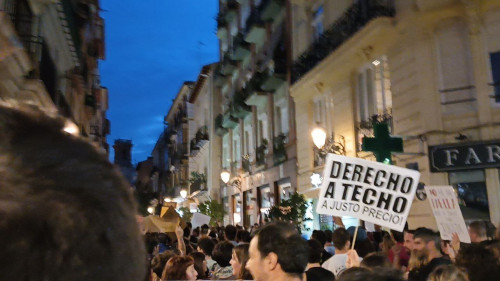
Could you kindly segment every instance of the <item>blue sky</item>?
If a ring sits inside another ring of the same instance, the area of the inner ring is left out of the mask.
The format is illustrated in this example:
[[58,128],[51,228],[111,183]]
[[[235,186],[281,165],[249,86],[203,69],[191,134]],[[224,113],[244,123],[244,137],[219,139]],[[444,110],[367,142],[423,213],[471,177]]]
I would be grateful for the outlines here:
[[[101,5],[101,16],[105,18],[106,59],[100,63],[101,84],[109,89],[109,108],[107,115],[111,122],[111,133],[108,137],[108,142],[112,148],[115,139],[133,139],[132,159],[134,163],[145,160],[150,154],[163,127],[163,120],[177,92],[184,81],[195,81],[202,65],[218,61],[218,43],[216,35],[216,23],[215,19],[218,9],[218,0],[102,0]],[[110,155],[112,161],[114,153],[111,148]]]

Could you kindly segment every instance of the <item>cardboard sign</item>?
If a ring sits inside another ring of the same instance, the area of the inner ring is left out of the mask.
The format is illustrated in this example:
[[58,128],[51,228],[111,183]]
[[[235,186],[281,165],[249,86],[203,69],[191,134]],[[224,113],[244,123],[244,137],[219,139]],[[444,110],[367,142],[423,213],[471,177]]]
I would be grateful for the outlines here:
[[323,174],[323,180],[316,211],[320,214],[336,216],[350,216],[402,232],[407,219],[420,177],[420,173],[416,171],[399,167],[361,159],[332,154],[328,154]]
[[209,225],[211,218],[210,216],[205,215],[201,213],[194,213],[191,220],[192,226],[193,230],[194,229],[199,226],[201,226],[204,224],[205,224]]
[[458,204],[457,196],[452,186],[425,186],[426,193],[439,229],[442,240],[452,240],[452,233],[457,233],[461,242],[471,243],[470,237],[462,214]]

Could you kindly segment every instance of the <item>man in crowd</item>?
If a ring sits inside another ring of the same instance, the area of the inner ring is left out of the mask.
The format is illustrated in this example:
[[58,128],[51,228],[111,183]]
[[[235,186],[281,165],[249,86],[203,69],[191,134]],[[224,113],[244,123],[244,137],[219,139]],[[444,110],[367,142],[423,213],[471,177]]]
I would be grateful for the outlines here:
[[70,280],[74,281],[95,280],[127,280],[132,281],[143,280],[146,273],[146,257],[144,245],[135,216],[136,209],[129,185],[103,154],[96,151],[95,147],[83,140],[63,132],[64,120],[50,118],[38,111],[13,109],[0,105],[0,236],[4,242],[0,250],[0,280]]
[[324,247],[322,246],[320,242],[314,239],[310,239],[308,242],[309,250],[309,257],[308,264],[306,268],[306,279],[310,281],[331,281],[335,279],[335,278],[332,272],[321,267],[320,263],[322,254],[322,251],[324,251]]
[[404,230],[404,242],[403,246],[410,252],[413,250],[413,239],[414,231],[410,230]]
[[470,238],[472,243],[484,243],[484,241],[487,241],[487,232],[486,225],[484,222],[480,221],[474,221],[468,226],[468,230]]
[[346,269],[347,253],[350,248],[351,244],[350,240],[350,236],[348,232],[345,228],[337,228],[333,233],[332,237],[332,241],[335,248],[335,255],[334,255],[323,263],[322,267],[330,271],[337,277]]
[[236,239],[237,229],[235,226],[231,225],[227,225],[224,230],[224,237],[225,239],[233,244],[233,246],[237,246],[238,244],[238,242],[234,239]]
[[425,261],[424,265],[420,268],[411,271],[409,276],[409,280],[414,281],[425,281],[433,270],[440,265],[451,264],[451,261],[443,256],[441,253],[441,241],[439,233],[427,228],[418,228],[414,233],[414,239],[413,244],[414,250],[416,255],[420,257],[425,257],[424,261]]
[[301,281],[308,262],[308,246],[306,241],[302,239],[292,225],[281,223],[271,223],[259,229],[251,241],[249,249],[249,259],[247,262],[246,267],[250,272],[256,281]]

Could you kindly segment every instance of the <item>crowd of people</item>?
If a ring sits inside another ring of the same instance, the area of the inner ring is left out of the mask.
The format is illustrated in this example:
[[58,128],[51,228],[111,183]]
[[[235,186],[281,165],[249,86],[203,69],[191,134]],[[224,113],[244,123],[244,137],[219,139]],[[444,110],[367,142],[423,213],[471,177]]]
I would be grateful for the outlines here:
[[376,228],[372,233],[362,228],[344,227],[340,218],[334,218],[336,228],[332,231],[315,230],[307,239],[298,233],[295,225],[280,221],[256,226],[246,230],[239,226],[211,227],[204,225],[193,229],[189,224],[183,229],[178,226],[174,233],[141,233],[136,218],[136,208],[131,189],[115,167],[88,142],[64,132],[64,120],[51,118],[40,112],[7,107],[0,105],[0,236],[4,242],[0,250],[0,280],[44,280],[59,281],[118,280],[122,281],[207,280],[309,281],[338,280],[343,281],[372,280],[449,281],[453,280],[466,281],[500,280],[500,235],[482,221],[469,223],[470,244],[461,243],[456,234],[451,241],[441,241],[440,234],[428,228],[406,229],[403,233]]
[[[468,226],[472,244],[460,243],[456,234],[451,241],[441,240],[439,233],[427,228],[407,229],[403,232],[385,231],[376,226],[374,232],[367,232],[364,227],[359,227],[354,241],[355,227],[345,228],[340,218],[334,218],[336,227],[334,231],[314,230],[309,239],[299,235],[297,239],[288,238],[298,234],[292,225],[271,223],[262,227],[255,225],[248,231],[240,226],[210,227],[206,225],[192,229],[189,223],[184,230],[179,227],[176,233],[176,239],[166,241],[164,233],[148,233],[146,237],[151,263],[151,275],[145,279],[155,281],[174,280],[276,280],[263,269],[270,269],[263,266],[257,266],[251,260],[252,241],[265,239],[266,245],[257,247],[262,260],[262,255],[275,257],[281,269],[293,279],[309,281],[357,280],[386,280],[435,281],[468,280],[473,281],[500,280],[500,237],[489,229],[489,225],[481,221],[473,222]],[[283,231],[286,238],[283,242],[273,234],[268,237],[263,237],[263,230],[268,228]],[[176,268],[169,266],[170,261],[182,258],[183,265]],[[194,268],[197,274],[190,274]]]

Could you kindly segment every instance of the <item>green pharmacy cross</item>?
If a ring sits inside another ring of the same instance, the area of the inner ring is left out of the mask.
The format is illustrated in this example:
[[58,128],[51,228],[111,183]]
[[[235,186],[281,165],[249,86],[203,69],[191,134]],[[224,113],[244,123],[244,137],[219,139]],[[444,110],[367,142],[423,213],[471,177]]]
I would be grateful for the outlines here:
[[391,137],[389,134],[389,128],[387,123],[382,123],[374,122],[373,126],[375,138],[363,137],[362,140],[362,151],[368,151],[373,152],[376,158],[377,162],[382,162],[388,164],[392,164],[391,152],[403,152],[403,145],[402,138],[396,137]]

